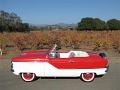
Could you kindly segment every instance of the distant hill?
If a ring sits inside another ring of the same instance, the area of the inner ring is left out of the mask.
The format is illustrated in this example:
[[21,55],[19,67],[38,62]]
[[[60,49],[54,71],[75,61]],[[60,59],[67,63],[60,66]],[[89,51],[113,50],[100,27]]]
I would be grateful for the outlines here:
[[57,27],[65,28],[69,27],[73,27],[73,28],[77,26],[78,25],[73,23],[73,24],[60,23],[57,24],[41,24],[37,25],[33,24],[30,25],[35,26],[39,28],[42,27],[47,27],[49,26],[54,27],[52,26]]
[[61,27],[67,27],[71,26],[72,27],[76,27],[78,25],[76,24],[71,24],[61,23],[57,23],[59,24],[55,24]]

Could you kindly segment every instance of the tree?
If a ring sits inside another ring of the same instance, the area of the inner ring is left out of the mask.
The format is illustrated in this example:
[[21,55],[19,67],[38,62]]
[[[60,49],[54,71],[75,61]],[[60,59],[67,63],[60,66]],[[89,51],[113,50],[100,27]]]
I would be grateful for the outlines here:
[[102,20],[98,18],[94,18],[86,17],[87,18],[83,18],[81,21],[81,22],[78,23],[78,29],[81,30],[105,30],[106,29],[106,25],[105,21],[102,21]]
[[85,17],[87,18],[83,18],[81,21],[81,22],[78,23],[78,29],[81,30],[91,30],[95,29],[95,24],[94,19],[90,17]]
[[105,21],[100,20],[102,19],[96,18],[94,19],[95,25],[95,30],[105,30],[107,27]]
[[22,24],[23,30],[25,30],[27,32],[31,31],[30,30],[30,28],[28,27],[30,27],[28,23],[24,23]]
[[2,30],[2,19],[0,17],[0,32],[4,32]]
[[14,12],[10,13],[4,11],[0,11],[0,32],[14,32],[12,31],[17,32],[21,32],[28,31],[29,27],[29,24],[27,23],[22,23],[22,21],[20,17],[18,16],[16,15],[18,14],[12,13]]
[[107,23],[108,29],[113,30],[120,30],[120,20],[115,19],[111,19],[107,21]]

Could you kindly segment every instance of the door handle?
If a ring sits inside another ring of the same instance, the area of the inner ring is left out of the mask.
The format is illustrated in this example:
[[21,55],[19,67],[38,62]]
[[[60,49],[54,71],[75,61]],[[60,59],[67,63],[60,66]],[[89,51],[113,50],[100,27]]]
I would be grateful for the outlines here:
[[68,61],[71,63],[72,63],[76,62],[73,60]]

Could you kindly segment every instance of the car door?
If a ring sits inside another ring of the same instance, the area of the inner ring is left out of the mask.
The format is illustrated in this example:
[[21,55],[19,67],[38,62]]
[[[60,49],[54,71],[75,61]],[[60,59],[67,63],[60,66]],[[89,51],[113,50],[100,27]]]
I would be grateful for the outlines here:
[[69,58],[50,58],[49,61],[50,64],[59,69],[67,69],[69,66]]
[[78,58],[71,57],[69,58],[50,58],[49,61],[50,64],[59,69],[75,69],[80,67],[80,61],[76,59]]
[[96,64],[93,59],[94,58],[88,57],[74,57],[70,58],[70,59],[69,63],[71,68],[74,69],[87,69],[94,68],[92,67],[96,65]]

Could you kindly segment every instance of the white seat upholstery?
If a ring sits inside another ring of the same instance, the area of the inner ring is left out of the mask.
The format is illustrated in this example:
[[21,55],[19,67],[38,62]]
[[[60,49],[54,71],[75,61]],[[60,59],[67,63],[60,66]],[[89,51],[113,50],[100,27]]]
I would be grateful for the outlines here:
[[[88,57],[89,56],[87,52],[81,51],[71,51],[67,53],[60,53],[60,58],[64,58],[75,57]],[[71,57],[71,54],[74,54],[74,56],[72,55]]]
[[87,52],[81,51],[70,51],[70,53],[74,53],[75,54],[74,57],[88,57],[89,56]]
[[60,53],[60,58],[68,58],[69,56],[69,52],[67,53]]

